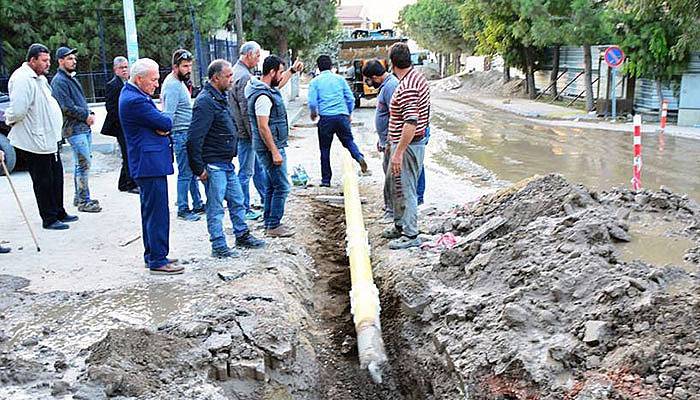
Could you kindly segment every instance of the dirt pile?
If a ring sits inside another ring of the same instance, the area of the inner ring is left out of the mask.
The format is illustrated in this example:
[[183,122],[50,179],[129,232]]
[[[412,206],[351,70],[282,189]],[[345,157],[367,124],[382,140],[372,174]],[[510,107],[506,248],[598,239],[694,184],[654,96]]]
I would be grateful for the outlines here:
[[526,84],[524,79],[514,78],[504,84],[502,72],[491,70],[492,71],[464,72],[433,82],[432,85],[439,90],[448,91],[455,91],[460,93],[477,94],[482,94],[494,96],[513,97],[521,97],[525,96]]
[[457,248],[444,253],[430,265],[422,264],[411,270],[385,272],[384,288],[394,299],[400,315],[388,315],[405,348],[412,348],[411,363],[406,372],[413,377],[423,376],[424,398],[515,399],[688,399],[700,397],[700,279],[697,266],[657,266],[641,261],[625,261],[621,256],[620,245],[636,240],[630,226],[642,217],[682,224],[683,229],[671,233],[696,242],[700,241],[700,209],[694,202],[668,191],[633,193],[623,189],[599,194],[570,183],[556,174],[523,182],[446,215],[431,225],[433,233],[449,231],[462,236]]

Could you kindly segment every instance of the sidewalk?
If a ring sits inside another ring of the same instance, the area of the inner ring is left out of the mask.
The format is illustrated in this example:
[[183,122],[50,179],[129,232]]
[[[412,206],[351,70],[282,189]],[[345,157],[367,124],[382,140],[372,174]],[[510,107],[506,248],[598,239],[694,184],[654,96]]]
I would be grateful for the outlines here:
[[[544,124],[559,126],[627,132],[633,132],[633,122],[614,122],[593,116],[576,109],[533,101],[528,99],[516,98],[511,99],[475,97],[470,98],[489,107],[525,117],[531,120]],[[680,127],[668,124],[665,130],[666,135],[700,140],[700,128],[690,127]],[[642,133],[655,133],[659,131],[659,122],[643,122]]]

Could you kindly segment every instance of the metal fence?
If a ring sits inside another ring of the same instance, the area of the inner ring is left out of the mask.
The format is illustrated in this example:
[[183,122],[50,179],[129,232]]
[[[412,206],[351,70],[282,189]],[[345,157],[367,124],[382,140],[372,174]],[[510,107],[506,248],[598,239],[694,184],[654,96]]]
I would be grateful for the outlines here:
[[[209,63],[215,59],[222,58],[234,62],[237,57],[238,51],[236,41],[217,39],[213,36],[202,41],[201,59],[198,59],[195,65],[195,70],[192,76],[193,83],[195,87],[201,87],[203,81],[206,77],[206,69]],[[81,84],[88,102],[93,103],[104,101],[107,82],[112,79],[113,73],[110,71],[106,73],[103,71],[90,71],[88,72],[78,72],[75,77]],[[8,93],[8,86],[9,76],[0,76],[0,92],[4,93]],[[170,66],[161,66],[160,70],[161,82],[171,71]],[[55,72],[46,76],[50,82]],[[155,94],[159,95],[159,88]]]

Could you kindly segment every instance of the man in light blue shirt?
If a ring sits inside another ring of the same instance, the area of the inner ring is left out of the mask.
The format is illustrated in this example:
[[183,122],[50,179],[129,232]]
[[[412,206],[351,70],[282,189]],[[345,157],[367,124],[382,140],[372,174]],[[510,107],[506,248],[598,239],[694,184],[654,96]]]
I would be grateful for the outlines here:
[[337,135],[342,144],[359,164],[363,173],[367,172],[368,168],[363,155],[353,140],[350,115],[354,108],[355,99],[349,85],[343,77],[331,72],[332,62],[328,55],[320,55],[316,62],[321,73],[312,80],[309,86],[308,99],[312,122],[319,116],[318,129],[319,145],[321,156],[321,186],[330,187],[332,172],[330,164],[330,151],[334,135]]
[[[171,117],[173,121],[172,137],[178,169],[177,186],[177,194],[178,218],[187,221],[198,221],[205,210],[201,197],[198,181],[192,172],[188,158],[186,145],[188,137],[188,131],[192,117],[192,110],[191,95],[185,83],[189,80],[192,70],[193,58],[191,53],[184,49],[179,49],[174,52],[172,59],[172,72],[164,80],[161,92],[161,100],[163,104],[163,113]],[[193,209],[189,209],[188,193],[191,193]]]

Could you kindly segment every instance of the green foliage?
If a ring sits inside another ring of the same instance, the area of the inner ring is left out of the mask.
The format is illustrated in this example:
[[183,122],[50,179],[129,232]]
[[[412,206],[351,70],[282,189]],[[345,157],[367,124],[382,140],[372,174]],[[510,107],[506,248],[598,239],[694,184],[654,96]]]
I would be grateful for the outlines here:
[[271,0],[267,1],[243,1],[243,26],[247,39],[256,40],[264,47],[271,49],[278,53],[285,53],[288,49],[303,50],[309,49],[327,37],[328,33],[334,30],[338,23],[334,13],[338,2],[334,0]]
[[682,72],[687,64],[690,51],[697,49],[700,38],[700,2],[693,0],[615,0],[611,2],[609,18],[610,24],[615,26],[617,42],[627,52],[628,60],[626,71],[634,75],[664,81],[668,81]]
[[349,34],[340,27],[335,27],[337,28],[328,34],[325,39],[303,52],[302,57],[302,61],[306,66],[306,70],[314,70],[318,56],[325,54],[330,56],[334,64],[337,65],[338,57],[340,50],[339,41],[343,39],[349,38]]
[[[0,7],[4,15],[0,22],[0,35],[5,53],[5,66],[10,72],[19,66],[24,59],[28,45],[37,42],[45,44],[53,51],[61,45],[68,45],[79,49],[79,70],[97,70],[101,68],[100,60],[99,15],[103,18],[107,62],[117,55],[126,55],[122,0],[81,0],[77,1],[59,0],[28,0],[24,1],[0,0]],[[170,0],[139,0],[135,5],[140,57],[152,58],[164,66],[169,65],[172,52],[179,47],[194,48],[189,3]],[[229,18],[230,7],[229,0],[197,0],[192,3],[200,31],[203,35],[225,26]]]
[[408,5],[400,11],[399,20],[399,27],[417,41],[419,45],[429,50],[442,53],[471,52],[475,44],[474,41],[467,40],[464,35],[464,28],[460,14],[459,3],[455,0],[419,0],[414,4]]

